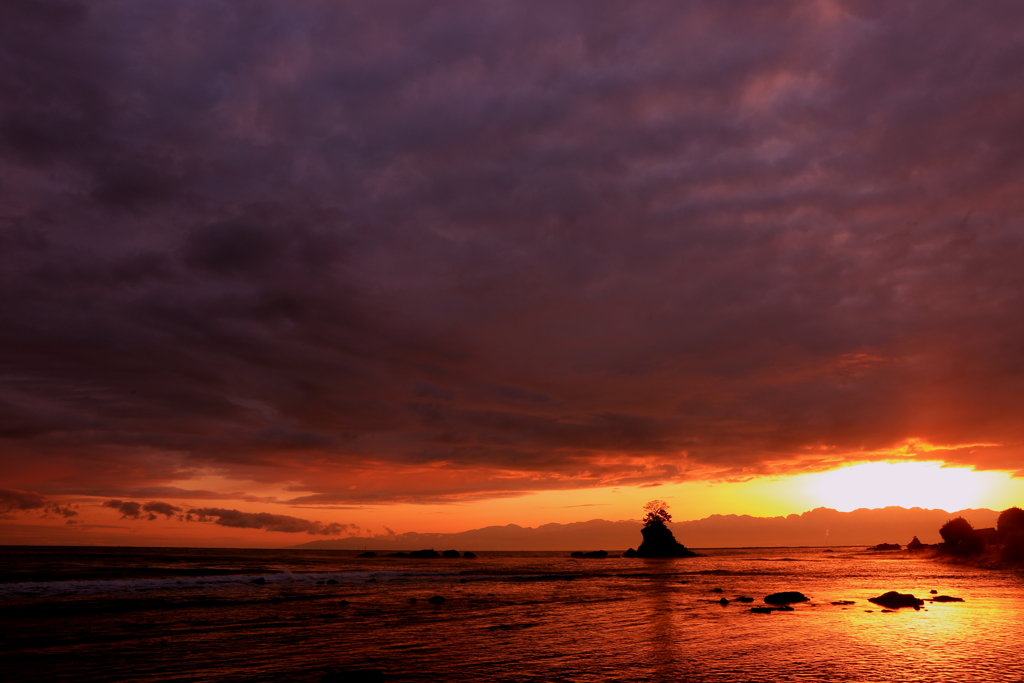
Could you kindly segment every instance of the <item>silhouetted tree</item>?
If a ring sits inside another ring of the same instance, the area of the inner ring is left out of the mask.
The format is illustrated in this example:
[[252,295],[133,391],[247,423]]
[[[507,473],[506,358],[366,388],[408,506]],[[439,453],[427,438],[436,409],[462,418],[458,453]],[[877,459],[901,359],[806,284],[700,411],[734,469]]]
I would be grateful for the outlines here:
[[970,523],[961,516],[946,522],[939,532],[944,541],[944,549],[951,553],[959,555],[973,555],[980,554],[984,548],[984,543],[978,536]]
[[644,524],[641,533],[644,540],[634,553],[635,556],[647,558],[658,557],[664,558],[673,557],[693,557],[697,555],[677,541],[667,525],[671,520],[671,516],[668,512],[668,505],[664,501],[655,500],[648,503],[644,506],[645,513]]
[[997,530],[1001,535],[1019,533],[1024,532],[1024,510],[1018,507],[1011,507],[1001,512],[998,518],[997,525]]
[[665,501],[659,500],[652,500],[643,507],[646,513],[643,521],[645,527],[649,527],[653,525],[664,525],[671,521],[672,517],[668,511],[668,505]]
[[1003,560],[1018,562],[1024,560],[1024,511],[1017,507],[1011,507],[1000,513],[997,523],[997,530],[1003,545]]

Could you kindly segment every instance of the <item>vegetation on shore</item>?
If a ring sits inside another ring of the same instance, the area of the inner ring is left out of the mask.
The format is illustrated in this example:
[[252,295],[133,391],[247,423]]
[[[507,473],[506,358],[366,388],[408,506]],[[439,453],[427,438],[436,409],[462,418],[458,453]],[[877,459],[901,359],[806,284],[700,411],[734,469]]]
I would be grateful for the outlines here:
[[937,547],[940,557],[947,561],[961,562],[989,568],[1015,568],[1024,566],[1024,510],[1017,507],[1010,507],[999,514],[996,529],[975,529],[964,517],[957,517],[946,522],[938,531],[943,540]]

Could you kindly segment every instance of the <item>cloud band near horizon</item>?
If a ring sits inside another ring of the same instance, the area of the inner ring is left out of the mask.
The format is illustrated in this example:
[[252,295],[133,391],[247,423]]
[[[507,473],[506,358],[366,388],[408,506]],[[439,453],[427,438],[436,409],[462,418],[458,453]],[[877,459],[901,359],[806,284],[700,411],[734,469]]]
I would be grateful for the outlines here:
[[517,495],[530,491],[801,472],[858,460],[914,456],[1019,473],[1024,441],[1024,268],[1024,136],[1024,10],[1018,2],[635,2],[457,2],[390,4],[12,0],[0,6],[0,445],[5,458],[0,484],[19,491],[128,498],[133,490],[169,490],[205,475],[285,486],[296,504],[448,501]]

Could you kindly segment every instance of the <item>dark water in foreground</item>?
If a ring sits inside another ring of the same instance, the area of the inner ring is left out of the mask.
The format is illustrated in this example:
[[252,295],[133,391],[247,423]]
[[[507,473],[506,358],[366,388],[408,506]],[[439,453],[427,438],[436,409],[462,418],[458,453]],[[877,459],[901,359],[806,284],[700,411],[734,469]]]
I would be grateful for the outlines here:
[[[475,560],[357,559],[348,551],[304,551],[0,547],[0,676],[5,681],[319,681],[325,671],[346,667],[384,669],[390,681],[921,681],[1024,682],[1024,580],[1020,575],[947,565],[901,553],[868,553],[846,549],[779,549],[709,550],[706,557],[682,560],[570,560],[567,553],[483,553]],[[893,589],[927,598],[930,590],[965,598],[963,603],[926,603],[924,609],[885,613],[865,599]],[[753,596],[760,605],[765,594],[798,589],[813,598],[789,613],[753,614],[748,603],[718,604],[719,597]],[[426,601],[435,594],[447,598],[440,606]],[[846,608],[828,603],[854,599]],[[265,586],[250,582],[262,575]]]

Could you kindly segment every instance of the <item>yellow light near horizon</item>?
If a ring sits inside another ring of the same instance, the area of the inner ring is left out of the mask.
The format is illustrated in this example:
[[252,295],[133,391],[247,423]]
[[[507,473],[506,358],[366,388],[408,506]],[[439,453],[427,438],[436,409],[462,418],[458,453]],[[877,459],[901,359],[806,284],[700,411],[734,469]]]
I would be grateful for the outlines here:
[[890,506],[942,509],[951,512],[967,508],[986,507],[986,499],[1009,476],[1002,472],[982,472],[960,467],[943,467],[943,462],[877,462],[850,466],[818,474],[804,475],[809,493],[823,506],[846,512],[860,508],[881,508]]

